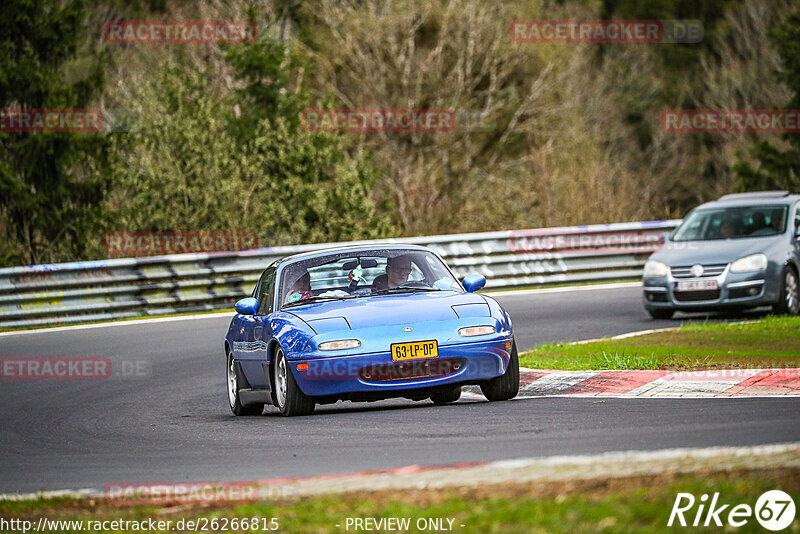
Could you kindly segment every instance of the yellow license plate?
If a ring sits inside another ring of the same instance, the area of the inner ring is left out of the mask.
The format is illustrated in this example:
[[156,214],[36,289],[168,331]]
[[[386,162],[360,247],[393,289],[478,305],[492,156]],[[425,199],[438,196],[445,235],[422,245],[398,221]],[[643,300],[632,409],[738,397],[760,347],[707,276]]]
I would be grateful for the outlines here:
[[438,357],[438,345],[436,340],[426,341],[392,344],[391,349],[392,361],[402,361],[414,359],[429,358],[434,358]]

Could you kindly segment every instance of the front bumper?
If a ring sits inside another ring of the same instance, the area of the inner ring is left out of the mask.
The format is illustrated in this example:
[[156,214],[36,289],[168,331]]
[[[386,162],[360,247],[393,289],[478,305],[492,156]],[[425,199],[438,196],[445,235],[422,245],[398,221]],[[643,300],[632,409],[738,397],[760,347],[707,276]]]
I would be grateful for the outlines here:
[[[646,309],[655,310],[698,311],[727,309],[738,309],[774,305],[779,299],[780,273],[774,274],[775,267],[771,265],[766,271],[747,273],[730,273],[730,266],[726,267],[723,273],[716,277],[684,278],[674,278],[670,270],[666,276],[654,278],[644,278],[643,283],[643,301]],[[676,283],[682,281],[716,280],[719,290],[689,291],[676,291]]]
[[393,362],[389,351],[349,356],[345,355],[320,358],[291,360],[288,365],[303,394],[314,396],[333,396],[354,393],[388,392],[479,382],[505,374],[510,358],[512,337],[498,340],[471,342],[438,346],[438,358],[430,358]]

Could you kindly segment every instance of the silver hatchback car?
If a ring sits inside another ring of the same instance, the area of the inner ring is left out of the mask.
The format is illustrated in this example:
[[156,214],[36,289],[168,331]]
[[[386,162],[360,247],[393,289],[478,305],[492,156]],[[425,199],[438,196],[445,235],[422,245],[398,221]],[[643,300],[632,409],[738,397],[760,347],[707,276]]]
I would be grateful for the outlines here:
[[653,318],[670,318],[676,310],[687,312],[750,308],[771,306],[776,313],[797,314],[800,309],[800,297],[798,293],[798,274],[800,270],[800,196],[782,190],[726,195],[715,201],[703,204],[690,212],[660,250],[651,255],[643,268],[643,304]]

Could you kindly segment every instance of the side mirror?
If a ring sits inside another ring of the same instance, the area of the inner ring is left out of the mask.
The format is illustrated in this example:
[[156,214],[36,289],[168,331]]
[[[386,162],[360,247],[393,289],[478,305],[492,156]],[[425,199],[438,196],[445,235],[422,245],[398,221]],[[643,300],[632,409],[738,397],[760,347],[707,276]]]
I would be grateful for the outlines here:
[[259,303],[257,299],[250,297],[239,300],[235,305],[236,312],[242,315],[255,315],[257,312],[259,307]]
[[464,287],[466,291],[472,293],[479,290],[484,287],[486,283],[486,279],[483,275],[477,274],[472,274],[465,277],[462,282]]

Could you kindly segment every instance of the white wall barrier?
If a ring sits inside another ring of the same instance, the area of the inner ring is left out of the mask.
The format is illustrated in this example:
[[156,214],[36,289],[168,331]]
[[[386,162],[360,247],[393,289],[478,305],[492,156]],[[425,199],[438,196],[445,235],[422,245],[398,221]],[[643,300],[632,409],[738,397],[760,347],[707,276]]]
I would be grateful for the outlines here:
[[0,270],[0,326],[9,327],[43,324],[72,323],[147,315],[232,308],[236,300],[250,293],[263,269],[273,261],[291,254],[347,244],[410,243],[428,246],[441,254],[460,278],[474,272],[486,276],[488,289],[593,281],[634,279],[640,277],[647,256],[661,246],[667,234],[676,228],[680,220],[671,220],[419,237],[398,239],[263,248],[243,251],[128,258],[4,268]]

